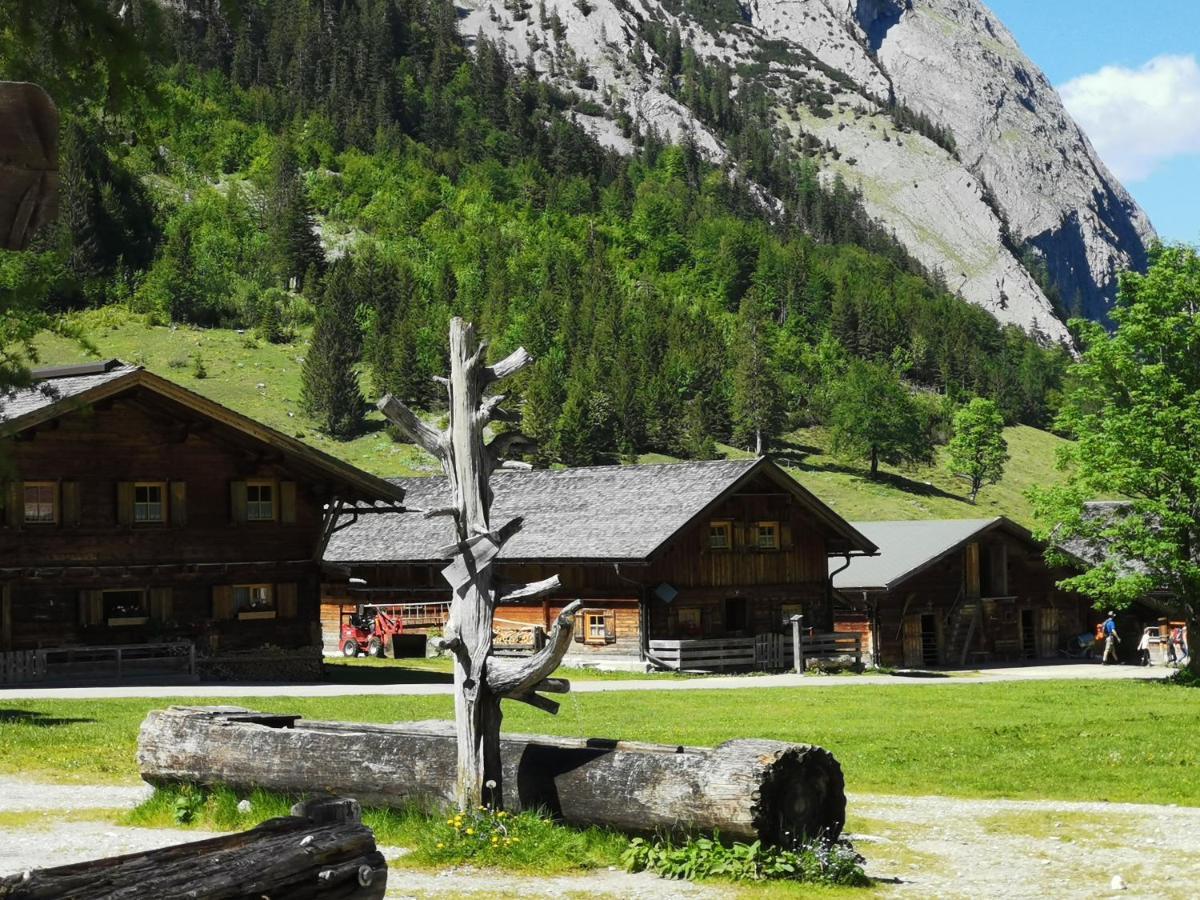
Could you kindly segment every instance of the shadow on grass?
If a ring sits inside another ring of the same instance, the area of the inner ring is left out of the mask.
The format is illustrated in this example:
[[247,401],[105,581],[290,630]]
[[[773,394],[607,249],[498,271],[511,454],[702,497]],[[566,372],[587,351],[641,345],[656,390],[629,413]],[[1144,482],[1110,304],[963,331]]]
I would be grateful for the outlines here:
[[324,666],[325,681],[336,684],[365,685],[414,684],[453,684],[453,674],[446,672],[439,672],[407,667],[400,663],[393,665],[367,666],[328,664]]
[[33,711],[0,708],[0,725],[13,724],[22,724],[37,727],[51,728],[75,724],[93,723],[97,720],[90,718],[64,718],[49,716]]
[[808,457],[824,454],[820,448],[789,441],[782,441],[772,446],[771,456],[777,462],[809,472],[827,472],[844,474],[856,477],[865,483],[883,485],[908,494],[927,497],[937,497],[971,505],[966,497],[947,491],[932,484],[915,480],[896,473],[882,471],[873,479],[866,469],[830,460],[824,460],[818,463],[810,461]]

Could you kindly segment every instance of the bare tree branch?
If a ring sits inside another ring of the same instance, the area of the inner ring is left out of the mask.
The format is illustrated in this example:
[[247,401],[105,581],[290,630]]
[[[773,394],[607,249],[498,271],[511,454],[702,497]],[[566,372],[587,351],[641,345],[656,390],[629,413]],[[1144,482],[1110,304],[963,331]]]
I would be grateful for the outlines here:
[[384,396],[377,404],[377,408],[408,437],[415,443],[440,460],[444,461],[446,457],[447,439],[443,433],[427,425],[406,405],[389,394]]
[[559,615],[543,648],[532,656],[521,659],[503,659],[493,656],[487,657],[485,673],[488,685],[493,694],[511,699],[523,699],[533,692],[535,685],[547,678],[558,667],[570,644],[574,615],[583,605],[582,600],[577,599],[566,606]]
[[497,464],[496,468],[525,471],[532,470],[533,465],[527,462],[511,460],[502,460]]
[[496,590],[496,597],[497,603],[521,599],[527,599],[544,596],[562,588],[558,574],[541,581],[525,584],[504,586]]
[[533,358],[522,346],[502,360],[490,367],[485,368],[483,372],[484,384],[495,382],[511,376],[533,363]]

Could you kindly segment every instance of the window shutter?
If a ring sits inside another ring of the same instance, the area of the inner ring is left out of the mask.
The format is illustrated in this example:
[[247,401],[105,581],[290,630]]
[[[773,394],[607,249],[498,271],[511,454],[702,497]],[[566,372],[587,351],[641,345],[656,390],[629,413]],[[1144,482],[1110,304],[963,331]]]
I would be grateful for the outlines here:
[[234,523],[245,523],[247,519],[247,486],[245,481],[233,481],[230,486],[231,494],[231,518]]
[[132,526],[134,520],[134,502],[135,494],[133,482],[117,482],[117,518],[120,525]]
[[11,584],[5,583],[0,588],[0,651],[11,650],[12,644],[12,595]]
[[169,512],[171,524],[178,527],[186,526],[187,522],[187,486],[185,481],[172,481],[169,485]]
[[20,529],[23,523],[24,515],[24,502],[23,481],[13,481],[8,483],[6,495],[6,524],[12,529]]
[[588,629],[588,623],[587,610],[581,610],[576,619],[576,624],[573,630],[573,638],[576,643],[585,643]]
[[604,615],[604,640],[606,644],[616,643],[616,633],[615,610],[607,609]]
[[278,516],[280,521],[285,524],[294,524],[296,520],[296,483],[292,481],[283,481],[278,483],[279,491],[279,505]]
[[757,525],[749,525],[746,529],[747,538],[746,545],[749,549],[754,549],[758,547],[758,529]]
[[80,624],[85,626],[103,624],[103,593],[98,590],[82,590],[79,596],[79,610]]
[[297,583],[284,583],[275,585],[276,614],[278,618],[293,618],[297,617],[298,599]]
[[229,585],[217,585],[212,588],[213,619],[217,620],[230,619],[234,617],[233,587]]
[[792,528],[789,522],[781,522],[780,527],[780,538],[781,548],[785,550],[791,550],[794,546],[793,541]]
[[149,592],[149,615],[152,620],[159,622],[170,621],[173,617],[172,589],[168,587],[151,588]]
[[80,485],[75,481],[63,481],[60,486],[61,504],[60,508],[61,522],[64,526],[73,527],[79,526],[81,518]]
[[744,523],[740,522],[735,522],[733,528],[733,549],[742,549],[747,546],[746,527]]

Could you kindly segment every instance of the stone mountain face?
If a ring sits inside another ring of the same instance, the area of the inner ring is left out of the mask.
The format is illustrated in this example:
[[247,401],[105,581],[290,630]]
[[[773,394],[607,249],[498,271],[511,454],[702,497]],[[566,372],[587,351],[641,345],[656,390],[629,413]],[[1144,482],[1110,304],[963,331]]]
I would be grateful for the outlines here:
[[[1102,319],[1114,298],[1118,270],[1146,265],[1146,246],[1155,235],[1145,214],[1101,162],[1047,80],[993,14],[978,0],[636,0],[460,0],[460,28],[468,40],[481,33],[503,46],[513,65],[533,66],[542,77],[582,98],[589,113],[576,118],[604,144],[632,153],[634,132],[656,131],[677,140],[689,134],[704,154],[717,163],[727,158],[725,141],[683,102],[687,95],[646,36],[648,29],[678,29],[681,41],[705,65],[728,65],[732,91],[762,87],[771,100],[776,139],[807,150],[830,178],[838,174],[861,191],[867,211],[891,228],[908,250],[967,299],[998,316],[1056,340],[1069,340],[1062,318],[1067,310]],[[1018,256],[1043,265],[1061,298],[1057,309]],[[922,116],[941,133],[910,127],[913,113]]]

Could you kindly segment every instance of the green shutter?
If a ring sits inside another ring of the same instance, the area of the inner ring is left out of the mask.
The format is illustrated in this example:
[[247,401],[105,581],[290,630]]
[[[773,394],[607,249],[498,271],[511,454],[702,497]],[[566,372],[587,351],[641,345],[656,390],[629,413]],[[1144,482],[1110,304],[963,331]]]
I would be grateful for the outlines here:
[[61,500],[61,524],[68,527],[76,527],[80,525],[81,513],[80,484],[75,481],[63,481],[60,488]]
[[8,527],[15,529],[21,529],[24,518],[24,494],[22,481],[8,482],[6,494],[5,520]]
[[165,622],[173,620],[173,604],[172,589],[167,587],[151,588],[149,592],[149,602],[150,606],[149,613],[151,619],[157,622]]
[[135,491],[133,482],[117,482],[117,523],[124,526],[132,526],[134,522]]
[[231,521],[236,524],[245,523],[247,519],[247,486],[245,481],[234,481],[230,483],[231,505]]
[[285,524],[294,524],[296,520],[296,483],[292,481],[283,481],[278,483],[279,491],[279,520]]
[[99,590],[81,590],[79,596],[79,616],[80,624],[84,626],[104,624],[103,608],[103,593]]
[[169,485],[170,500],[169,506],[170,523],[175,526],[180,527],[187,525],[187,486],[185,481],[172,481]]

